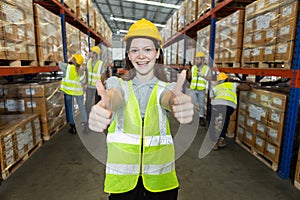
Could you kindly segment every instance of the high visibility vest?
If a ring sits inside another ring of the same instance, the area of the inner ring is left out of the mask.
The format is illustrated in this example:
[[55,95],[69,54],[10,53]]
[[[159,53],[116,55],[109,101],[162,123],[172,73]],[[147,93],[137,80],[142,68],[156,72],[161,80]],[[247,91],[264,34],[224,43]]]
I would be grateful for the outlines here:
[[96,86],[96,82],[99,80],[101,80],[101,69],[102,71],[103,62],[100,60],[98,60],[95,64],[93,69],[92,62],[92,60],[90,59],[87,64],[88,66],[88,85],[95,86]]
[[168,121],[165,110],[160,105],[160,96],[167,84],[159,81],[155,86],[150,96],[143,121],[140,114],[139,104],[135,96],[131,81],[127,82],[122,82],[122,86],[124,90],[124,97],[126,103],[121,110],[114,114],[114,119],[108,130],[107,141],[107,148],[108,152],[106,170],[106,177],[104,185],[104,191],[108,193],[122,193],[127,192],[135,188],[137,184],[139,176],[142,176],[144,186],[148,191],[155,192],[159,192],[173,189],[178,187],[179,185],[176,175],[175,166],[175,159],[174,146]]
[[237,105],[237,100],[236,89],[233,84],[232,82],[224,82],[217,85],[216,84],[215,91],[215,99],[218,99],[230,101]]
[[[193,65],[191,71],[192,77],[190,87],[191,89],[204,90],[206,89],[207,82],[206,79],[202,78],[203,77],[198,76],[198,67],[195,65]],[[203,76],[207,76],[209,71],[209,67],[207,65],[203,65],[202,69],[201,70],[201,75]]]
[[76,66],[72,64],[68,64],[66,68],[66,75],[62,80],[60,90],[64,92],[69,95],[78,96],[84,95],[83,94],[83,88],[80,81],[81,81],[81,77],[78,74],[76,70]]

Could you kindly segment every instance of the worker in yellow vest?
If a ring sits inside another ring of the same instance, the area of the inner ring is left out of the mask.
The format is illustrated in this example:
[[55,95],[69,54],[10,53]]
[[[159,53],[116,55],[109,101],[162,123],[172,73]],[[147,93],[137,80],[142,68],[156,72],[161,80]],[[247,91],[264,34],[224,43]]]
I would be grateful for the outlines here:
[[210,95],[211,99],[212,111],[211,123],[210,128],[212,138],[216,143],[213,149],[216,150],[220,147],[225,147],[227,144],[225,140],[228,127],[230,121],[230,117],[236,108],[237,106],[237,89],[242,90],[249,90],[250,88],[249,83],[245,84],[239,84],[240,81],[230,80],[227,74],[222,72],[217,75],[217,81],[216,85],[212,89]]
[[55,45],[53,49],[54,55],[54,59],[58,64],[64,76],[62,80],[60,89],[64,94],[66,117],[67,122],[70,126],[69,133],[76,134],[77,132],[75,124],[74,99],[75,98],[79,108],[81,115],[83,124],[87,130],[87,121],[88,123],[87,114],[84,105],[83,100],[84,102],[84,93],[82,84],[86,83],[85,82],[85,71],[82,66],[84,59],[81,54],[73,54],[71,58],[68,63],[59,62],[57,52],[57,48]]
[[127,199],[164,199],[173,200],[177,199],[179,185],[176,174],[175,167],[175,162],[174,145],[168,120],[167,111],[172,112],[179,123],[186,124],[192,121],[194,112],[191,97],[181,92],[186,76],[186,71],[182,72],[176,83],[167,83],[167,78],[163,64],[162,38],[156,26],[151,22],[143,18],[132,25],[124,39],[126,43],[126,63],[129,73],[123,79],[115,77],[110,77],[106,83],[106,91],[100,80],[97,83],[97,89],[102,99],[97,105],[93,106],[89,120],[89,128],[98,132],[103,132],[108,126],[107,143],[107,155],[106,174],[104,186],[104,191],[110,193],[109,198],[111,200],[118,199],[122,200]]
[[206,125],[204,117],[204,108],[206,89],[208,84],[207,84],[211,79],[211,71],[209,67],[205,64],[205,53],[200,51],[196,53],[195,58],[195,65],[193,65],[190,72],[191,74],[191,82],[190,84],[191,94],[193,101],[193,102],[199,110],[200,126],[205,126]]
[[95,46],[90,49],[89,55],[89,59],[87,63],[87,81],[86,100],[86,110],[89,118],[89,114],[92,106],[99,102],[101,98],[98,94],[96,90],[96,82],[102,79],[101,78],[101,77],[105,70],[105,66],[104,62],[100,60],[100,56],[101,50],[98,46]]

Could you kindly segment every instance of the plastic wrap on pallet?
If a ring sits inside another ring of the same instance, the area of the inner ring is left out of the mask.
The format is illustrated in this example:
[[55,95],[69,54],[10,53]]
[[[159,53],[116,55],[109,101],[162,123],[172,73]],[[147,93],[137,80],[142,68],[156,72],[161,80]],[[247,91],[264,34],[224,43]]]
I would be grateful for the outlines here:
[[0,59],[15,60],[36,60],[36,52],[34,44],[35,42],[34,25],[34,21],[32,5],[32,0],[26,1],[9,0],[5,0],[0,2],[0,8],[1,12],[0,19],[1,23],[0,24],[1,28],[0,39],[1,46],[0,55]]
[[216,40],[215,51],[218,55],[215,59],[216,64],[217,63],[240,63],[241,61],[242,50],[243,42],[242,44],[243,39],[244,19],[244,11],[240,10],[220,20],[216,23]]
[[172,17],[172,25],[171,34],[172,36],[178,33],[178,11],[175,11]]
[[62,41],[61,26],[61,22],[60,17],[50,12],[41,6],[37,4],[34,5],[35,17],[36,31],[38,54],[38,59],[40,63],[40,65],[44,65],[43,62],[48,61],[48,62],[52,62],[54,61],[53,56],[53,47],[55,44],[58,48],[58,52],[59,60],[63,60],[63,50]]
[[[264,1],[266,0],[258,0],[246,6],[245,15],[245,20],[244,43],[245,50],[243,54],[243,62],[246,63],[264,62],[271,63],[275,63],[266,67],[277,67],[290,68],[291,64],[290,62],[293,58],[294,41],[295,41],[298,6],[299,2],[295,0],[284,1],[276,0]],[[278,66],[276,63],[282,63],[284,64]],[[262,65],[258,67],[265,67]]]
[[37,144],[41,141],[40,128],[39,120],[38,115],[34,114],[27,114],[21,115],[0,115],[0,141],[1,171],[2,173],[12,166],[19,160],[23,157],[25,153],[29,151]]
[[185,27],[186,23],[186,14],[187,10],[186,9],[187,4],[186,2],[188,1],[184,1],[178,10],[178,31],[180,31]]
[[87,22],[88,6],[88,0],[76,0],[76,17],[80,19],[85,22]]
[[186,16],[186,25],[190,24],[191,23],[196,20],[197,16],[196,9],[197,11],[196,6],[196,0],[186,0],[186,11],[187,9]]
[[197,4],[198,8],[198,18],[199,18],[205,13],[211,9],[211,0],[198,0],[198,6]]
[[244,91],[240,93],[239,104],[239,110],[237,119],[237,137],[238,141],[247,144],[250,149],[259,153],[265,157],[271,162],[278,164],[281,145],[282,143],[285,113],[286,106],[288,97],[286,92],[280,91],[276,88],[264,88],[260,89],[253,89],[250,91]]
[[68,23],[66,23],[66,30],[67,48],[67,56],[69,60],[71,58],[73,54],[81,53],[80,48],[81,50],[81,41],[82,43],[80,36],[80,30],[73,26]]
[[202,29],[197,32],[197,37],[196,52],[201,51],[207,54],[209,53],[210,45],[210,28],[211,26],[210,25],[206,26],[206,27]]

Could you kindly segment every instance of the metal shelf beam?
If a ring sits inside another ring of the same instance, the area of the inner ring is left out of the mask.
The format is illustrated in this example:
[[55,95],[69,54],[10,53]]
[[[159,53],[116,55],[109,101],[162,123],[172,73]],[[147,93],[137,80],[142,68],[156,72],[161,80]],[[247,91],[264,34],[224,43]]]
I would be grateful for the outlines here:
[[25,67],[27,66],[19,67],[12,67],[6,66],[8,67],[0,67],[0,76],[20,75],[28,74],[32,74],[46,72],[51,72],[60,71],[60,68],[57,66],[38,67],[29,67],[31,66]]

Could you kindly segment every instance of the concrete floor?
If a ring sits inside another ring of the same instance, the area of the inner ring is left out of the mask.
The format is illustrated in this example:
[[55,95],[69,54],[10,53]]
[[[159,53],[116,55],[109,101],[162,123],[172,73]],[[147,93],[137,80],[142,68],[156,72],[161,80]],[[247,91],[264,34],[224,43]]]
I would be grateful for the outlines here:
[[[180,183],[179,200],[230,200],[252,200],[257,199],[272,200],[277,199],[300,200],[300,191],[295,189],[291,180],[282,180],[277,173],[273,171],[264,164],[242,148],[231,139],[228,139],[229,145],[225,148],[218,151],[213,151],[209,155],[202,159],[198,159],[198,154],[203,137],[205,133],[205,128],[200,128],[195,139],[184,155],[179,158],[176,163],[177,172]],[[5,181],[1,181],[0,192],[0,200],[54,200],[103,200],[107,199],[107,195],[103,191],[104,166],[93,157],[86,149],[83,145],[78,135],[72,135],[68,133],[68,127],[64,127],[55,137],[49,141],[44,143],[40,149],[20,168]]]

